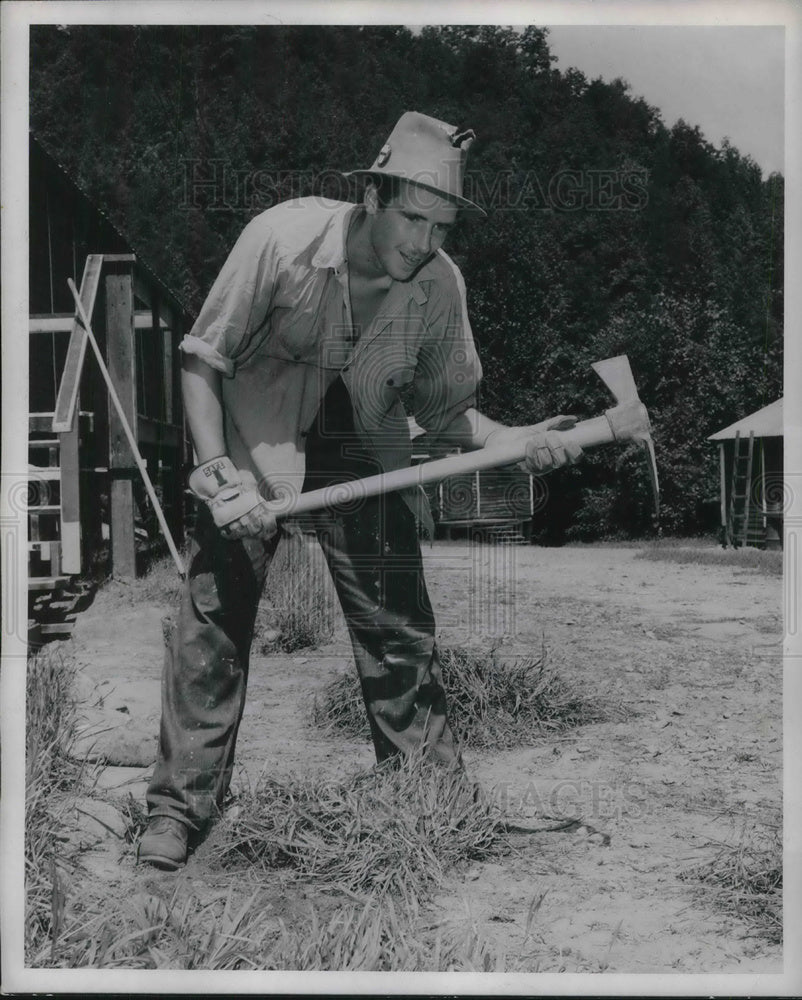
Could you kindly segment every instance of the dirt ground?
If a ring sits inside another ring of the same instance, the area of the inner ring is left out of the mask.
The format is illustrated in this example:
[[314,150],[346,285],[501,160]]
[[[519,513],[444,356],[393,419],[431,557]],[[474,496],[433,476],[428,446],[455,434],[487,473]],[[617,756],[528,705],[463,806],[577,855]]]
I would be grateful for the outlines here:
[[[681,872],[714,856],[721,843],[734,844],[780,816],[782,779],[781,685],[782,581],[735,567],[678,564],[639,558],[638,547],[476,547],[445,541],[424,550],[427,574],[443,645],[498,641],[509,655],[545,649],[550,662],[585,695],[608,707],[608,719],[515,751],[465,753],[467,768],[512,814],[532,819],[576,815],[610,835],[609,847],[558,832],[516,838],[514,854],[455,874],[433,903],[433,912],[475,922],[522,970],[546,972],[705,973],[762,973],[782,971],[782,949],[759,935],[751,924],[720,909],[711,890],[679,878]],[[80,664],[84,750],[112,754],[115,764],[104,768],[97,779],[111,805],[131,793],[142,802],[156,747],[165,606],[132,603],[121,583],[103,590],[80,619],[72,641]],[[248,702],[239,739],[237,789],[256,781],[260,773],[341,776],[373,764],[370,746],[319,732],[310,723],[311,700],[341,671],[353,668],[345,630],[339,626],[332,642],[317,651],[253,658]],[[94,877],[124,893],[207,884],[202,851],[177,876],[134,867],[132,849],[114,834],[114,816],[83,824],[86,864]]]

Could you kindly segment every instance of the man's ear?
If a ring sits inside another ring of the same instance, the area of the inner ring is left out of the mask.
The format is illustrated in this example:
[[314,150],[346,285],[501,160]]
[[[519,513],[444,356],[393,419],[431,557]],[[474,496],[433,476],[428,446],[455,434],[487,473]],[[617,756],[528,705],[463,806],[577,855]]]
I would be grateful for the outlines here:
[[365,190],[364,197],[364,205],[368,215],[376,215],[380,209],[378,192],[375,183],[369,182]]

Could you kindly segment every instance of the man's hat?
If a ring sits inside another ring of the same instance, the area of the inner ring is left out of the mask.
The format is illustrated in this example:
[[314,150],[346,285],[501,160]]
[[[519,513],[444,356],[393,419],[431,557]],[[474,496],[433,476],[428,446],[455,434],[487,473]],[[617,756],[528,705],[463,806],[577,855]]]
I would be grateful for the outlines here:
[[462,196],[464,175],[468,149],[475,138],[474,130],[460,130],[440,120],[415,112],[404,112],[370,169],[350,171],[346,176],[393,176],[418,185],[425,189],[455,202],[461,209],[487,215],[482,208]]

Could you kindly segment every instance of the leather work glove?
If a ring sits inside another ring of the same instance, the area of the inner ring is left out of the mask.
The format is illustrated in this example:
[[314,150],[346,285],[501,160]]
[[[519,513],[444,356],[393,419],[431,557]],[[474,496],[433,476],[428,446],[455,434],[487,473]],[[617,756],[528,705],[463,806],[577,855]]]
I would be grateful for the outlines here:
[[527,454],[518,467],[529,474],[537,475],[565,465],[578,463],[583,454],[582,448],[558,432],[571,429],[577,422],[577,417],[568,415],[559,415],[533,425],[501,428],[491,434],[485,446],[489,446],[501,439],[514,440],[524,439]]
[[269,512],[258,489],[254,474],[248,470],[238,470],[227,456],[222,456],[203,463],[194,469],[188,480],[189,489],[193,495],[207,504],[215,524],[225,538],[232,540],[244,537],[256,537],[269,538],[278,530],[275,516]]
[[569,415],[558,415],[524,429],[531,435],[526,447],[526,457],[519,467],[534,476],[565,465],[576,464],[584,453],[579,445],[565,438],[559,432],[571,429],[577,422],[577,417]]
[[521,466],[526,472],[535,475],[543,473],[562,466],[575,464],[582,458],[583,452],[581,447],[559,431],[549,430],[536,433],[528,441],[526,445],[526,454]]

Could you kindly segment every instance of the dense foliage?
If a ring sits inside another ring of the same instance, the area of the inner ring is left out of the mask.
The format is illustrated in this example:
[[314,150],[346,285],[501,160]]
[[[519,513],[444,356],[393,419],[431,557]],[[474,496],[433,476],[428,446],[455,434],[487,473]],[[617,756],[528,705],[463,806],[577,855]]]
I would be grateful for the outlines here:
[[[757,165],[726,142],[718,149],[683,120],[668,128],[655,108],[629,94],[625,81],[607,83],[553,67],[545,29],[445,26],[414,33],[402,27],[60,27],[32,28],[31,120],[36,134],[90,194],[106,208],[137,249],[189,305],[196,309],[246,220],[285,197],[317,191],[344,196],[346,187],[335,171],[369,165],[399,113],[413,108],[477,130],[467,193],[488,206],[489,219],[464,225],[450,246],[466,277],[472,321],[485,369],[482,406],[495,419],[528,423],[562,411],[590,417],[611,404],[589,363],[626,352],[653,422],[663,490],[662,528],[669,532],[699,532],[714,524],[718,488],[715,453],[706,435],[781,395],[783,180],[779,174],[764,180]],[[552,497],[543,517],[542,539],[636,535],[651,531],[648,481],[637,449],[604,449],[547,481]]]

